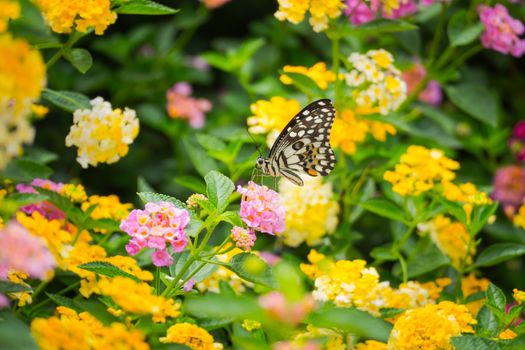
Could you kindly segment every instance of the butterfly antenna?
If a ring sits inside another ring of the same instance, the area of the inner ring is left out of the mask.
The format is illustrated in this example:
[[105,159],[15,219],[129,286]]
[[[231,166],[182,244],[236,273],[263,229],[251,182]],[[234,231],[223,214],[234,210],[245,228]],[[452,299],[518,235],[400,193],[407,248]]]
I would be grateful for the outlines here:
[[255,145],[257,151],[262,158],[263,156],[263,155],[260,149],[260,145],[257,142],[253,136],[249,131],[247,125],[245,129],[247,133],[253,141]]

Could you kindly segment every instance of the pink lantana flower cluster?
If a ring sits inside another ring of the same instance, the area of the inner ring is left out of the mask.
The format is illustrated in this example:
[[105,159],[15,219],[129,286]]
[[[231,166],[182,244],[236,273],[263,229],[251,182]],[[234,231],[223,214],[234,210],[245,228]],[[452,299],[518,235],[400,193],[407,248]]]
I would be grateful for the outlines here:
[[278,193],[270,189],[266,186],[260,186],[251,181],[246,188],[239,186],[236,191],[242,195],[240,213],[240,217],[251,229],[265,233],[271,234],[282,233],[285,228],[285,209],[280,200]]
[[167,103],[166,108],[168,113],[171,118],[178,118],[187,119],[192,128],[203,128],[205,121],[205,113],[211,110],[212,106],[211,102],[209,100],[202,98],[192,98],[192,88],[190,84],[185,82],[181,82],[176,84],[166,92]]
[[256,240],[256,236],[254,231],[250,229],[248,230],[244,228],[238,226],[234,226],[231,231],[231,239],[235,242],[237,247],[241,249],[249,252],[254,245]]
[[[59,220],[63,219],[65,216],[63,212],[53,204],[48,201],[40,201],[40,202],[29,204],[20,208],[22,211],[29,215],[36,211],[47,219],[52,220],[56,219]],[[20,193],[37,193],[34,187],[38,187],[59,193],[63,190],[64,184],[62,183],[56,183],[50,180],[38,178],[36,178],[29,184],[18,184],[15,189]]]
[[158,203],[147,203],[144,210],[137,209],[130,212],[127,218],[121,222],[120,228],[132,237],[126,247],[127,252],[131,255],[135,255],[144,248],[151,248],[156,249],[152,255],[152,261],[155,266],[168,266],[173,263],[173,259],[168,250],[170,245],[175,253],[181,252],[187,246],[188,241],[185,229],[191,219],[187,210],[176,208],[172,203],[166,202],[160,202]]
[[6,280],[9,270],[20,271],[26,273],[31,277],[43,280],[49,277],[56,264],[54,256],[50,252],[46,243],[41,237],[34,236],[28,232],[25,228],[16,221],[13,220],[0,230],[0,265],[0,279]]
[[485,5],[480,5],[478,8],[480,19],[483,24],[485,29],[481,36],[481,41],[484,47],[497,51],[504,54],[510,54],[516,57],[522,56],[525,52],[525,41],[518,37],[525,32],[525,27],[522,22],[510,16],[506,7],[500,4],[496,4],[493,8]]
[[[378,17],[379,15],[385,18],[396,19],[408,16],[418,12],[419,8],[415,0],[406,0],[400,1],[397,7],[387,7],[388,2],[384,2],[379,0],[345,0],[346,8],[344,12],[349,18],[350,22],[354,25],[358,26],[372,21]],[[427,6],[431,5],[436,1],[432,0],[422,0],[418,3],[423,6]]]
[[[402,79],[406,82],[407,86],[407,92],[410,94],[426,76],[427,72],[424,66],[419,62],[417,62],[408,69],[402,72]],[[434,80],[430,80],[425,89],[418,94],[418,99],[423,102],[435,106],[439,105],[441,103],[443,96],[441,88],[438,82]]]
[[514,127],[512,134],[508,141],[508,144],[511,151],[515,156],[517,160],[521,162],[525,161],[525,119],[517,123]]

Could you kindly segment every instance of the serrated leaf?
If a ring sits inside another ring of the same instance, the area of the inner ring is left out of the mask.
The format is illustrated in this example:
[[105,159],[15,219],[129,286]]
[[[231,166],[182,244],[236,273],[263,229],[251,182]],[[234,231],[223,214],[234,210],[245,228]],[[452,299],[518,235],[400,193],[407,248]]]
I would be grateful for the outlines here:
[[326,309],[314,312],[308,318],[308,323],[321,328],[333,328],[369,339],[374,339],[380,341],[387,342],[392,325],[382,319],[376,318],[366,312],[353,308],[343,308],[327,307]]
[[216,207],[221,213],[227,205],[229,197],[235,189],[233,182],[226,176],[216,171],[211,171],[204,177],[206,184],[206,192],[210,203]]
[[9,293],[13,293],[30,291],[33,289],[32,288],[28,286],[26,286],[8,281],[2,280],[0,280],[0,293],[2,294]]
[[490,246],[481,252],[475,262],[473,268],[489,266],[492,266],[500,263],[517,257],[525,254],[525,245],[521,244],[509,243],[497,243]]
[[149,0],[129,0],[116,9],[116,12],[120,14],[125,14],[148,15],[165,15],[174,14],[180,11],[178,9],[174,9],[159,3]]
[[502,290],[495,285],[491,283],[490,283],[485,293],[489,304],[493,305],[495,307],[499,310],[503,312],[505,312],[506,304],[506,299],[505,295]]
[[399,222],[408,223],[408,219],[402,209],[394,203],[386,199],[374,198],[358,204],[365,209],[376,214]]
[[270,287],[274,284],[271,269],[265,261],[255,254],[245,252],[233,256],[230,261],[225,267],[237,274],[240,277],[248,281],[265,286]]
[[88,97],[82,94],[76,92],[68,91],[56,91],[48,89],[44,89],[42,93],[42,98],[47,101],[64,110],[69,112],[73,112],[78,109],[82,109],[91,108],[90,101]]
[[73,48],[64,52],[64,57],[80,72],[84,74],[92,67],[93,61],[91,54],[87,50],[80,48]]
[[452,337],[451,342],[454,346],[456,350],[499,350],[501,349],[497,342],[489,339],[480,337],[473,335],[464,335],[457,337]]
[[126,277],[132,279],[137,282],[141,282],[141,280],[135,276],[127,272],[108,262],[102,261],[92,261],[94,262],[85,263],[77,266],[79,268],[99,274],[104,276],[111,277],[118,277],[116,276]]
[[3,172],[3,176],[11,179],[17,182],[29,182],[36,178],[42,178],[46,179],[53,173],[52,169],[47,166],[30,160],[24,159],[15,159],[8,163],[7,167]]
[[78,312],[81,312],[86,311],[84,307],[74,300],[63,296],[46,292],[44,293],[56,304],[60,306],[64,306],[68,308],[72,309]]
[[176,208],[183,209],[187,209],[187,208],[186,204],[174,197],[173,197],[163,194],[151,192],[138,192],[137,194],[141,200],[145,203],[150,203],[168,202],[173,204]]
[[484,305],[478,312],[476,317],[477,321],[476,328],[482,329],[475,333],[482,333],[488,336],[492,337],[498,335],[499,330],[499,326],[498,322],[496,318],[489,309]]
[[449,39],[451,46],[460,46],[469,44],[478,38],[484,28],[483,24],[478,21],[476,23],[470,24],[468,18],[468,13],[464,9],[453,14],[448,24],[447,31]]
[[408,278],[413,278],[424,274],[446,265],[450,263],[450,259],[439,251],[440,250],[431,243],[424,251],[420,252],[407,262],[407,272]]
[[455,105],[468,114],[477,119],[493,127],[497,127],[498,123],[498,101],[496,96],[484,86],[471,84],[470,82],[458,85],[445,87],[448,96]]

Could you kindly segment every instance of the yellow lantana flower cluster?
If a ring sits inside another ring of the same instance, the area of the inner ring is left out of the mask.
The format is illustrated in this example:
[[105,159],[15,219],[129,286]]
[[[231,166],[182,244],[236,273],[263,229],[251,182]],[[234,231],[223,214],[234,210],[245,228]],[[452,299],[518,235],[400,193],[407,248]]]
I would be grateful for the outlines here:
[[326,30],[328,26],[329,19],[334,19],[341,15],[342,10],[345,6],[343,2],[339,0],[278,0],[279,6],[278,11],[274,14],[277,19],[281,21],[287,20],[295,24],[300,23],[304,18],[308,10],[310,13],[310,17],[309,22],[315,32],[320,32]]
[[94,210],[91,213],[90,217],[94,219],[112,219],[118,221],[125,219],[128,215],[133,206],[131,203],[121,203],[119,197],[115,195],[102,196],[96,195],[91,195],[88,199],[81,204],[81,210],[86,211],[93,206],[95,206]]
[[454,348],[450,342],[450,338],[454,336],[458,336],[462,333],[474,333],[472,325],[476,324],[476,320],[472,316],[464,305],[458,305],[449,301],[444,301],[437,304],[428,304],[423,307],[406,311],[396,322],[388,340],[388,349],[405,350],[419,349],[434,350],[452,350]]
[[0,0],[0,7],[2,10],[0,13],[0,33],[5,32],[7,29],[9,20],[15,19],[20,16],[20,6],[17,1],[5,0]]
[[66,307],[60,306],[56,309],[58,315],[47,318],[35,318],[31,323],[31,333],[41,350],[67,349],[93,349],[99,350],[112,348],[117,349],[146,350],[150,348],[145,340],[145,336],[140,331],[128,329],[124,324],[115,322],[108,326],[104,326],[101,322],[87,312],[78,313],[75,311]]
[[269,100],[259,100],[251,104],[250,108],[252,115],[247,118],[248,129],[250,133],[257,134],[267,134],[267,144],[270,148],[280,132],[287,124],[301,109],[300,103],[294,99],[286,99],[276,95]]
[[85,0],[81,1],[71,0],[33,0],[42,12],[44,17],[55,33],[70,33],[74,29],[80,32],[85,32],[94,27],[95,34],[102,35],[109,25],[113,24],[116,20],[117,16],[116,12],[111,10],[111,0]]
[[525,292],[517,289],[513,289],[513,297],[519,305],[523,304],[525,301]]
[[355,349],[356,350],[387,350],[388,348],[386,343],[378,342],[380,341],[370,340],[364,341],[366,342],[356,344]]
[[[331,71],[327,69],[326,63],[322,62],[318,62],[311,67],[293,66],[287,65],[282,68],[285,73],[297,73],[302,74],[308,77],[314,81],[322,90],[326,90],[328,88],[328,84],[334,82],[336,79],[336,75]],[[280,81],[284,84],[289,85],[293,83],[293,78],[292,78],[285,74],[280,75]]]
[[[486,291],[490,283],[489,279],[483,278],[478,278],[474,273],[470,273],[462,278],[461,287],[464,298],[467,298],[472,295],[482,292]],[[479,310],[483,306],[484,300],[483,298],[478,300],[472,301],[466,304],[466,306],[469,310],[473,316],[476,316]]]
[[352,95],[356,105],[355,110],[357,114],[378,114],[386,115],[391,112],[396,110],[406,98],[407,92],[407,88],[406,84],[401,77],[401,73],[394,65],[394,60],[392,55],[386,50],[381,49],[368,51],[366,54],[357,53],[353,53],[347,58],[353,69],[346,76],[347,85],[353,87]]
[[73,202],[78,203],[85,202],[83,201],[87,200],[87,195],[85,191],[84,186],[80,184],[65,184],[60,192],[61,194]]
[[158,340],[163,343],[175,343],[182,344],[193,350],[219,350],[224,348],[221,343],[214,343],[213,337],[204,329],[196,325],[188,323],[179,323],[168,328],[166,337],[162,337]]
[[445,157],[441,150],[433,149],[429,149],[422,146],[412,145],[407,148],[406,153],[401,156],[400,161],[395,167],[394,171],[386,171],[384,174],[384,179],[393,184],[393,191],[403,196],[412,195],[419,195],[434,188],[436,183],[451,182],[456,176],[454,171],[459,169],[459,163],[449,158]]
[[70,132],[66,138],[66,146],[70,147],[74,146],[78,147],[77,156],[77,160],[84,169],[89,165],[96,166],[99,162],[111,164],[116,162],[128,153],[129,146],[134,140],[138,134],[139,130],[139,121],[134,110],[127,108],[123,111],[117,108],[113,110],[111,104],[105,101],[100,96],[90,101],[93,109],[79,109],[74,112],[74,123],[71,127]]
[[0,80],[0,170],[4,169],[8,161],[22,153],[22,144],[29,144],[33,142],[35,132],[30,123],[31,109],[32,103],[39,98],[46,81],[45,66],[39,51],[31,48],[25,40],[12,38],[9,33],[0,34]]
[[304,186],[300,187],[284,179],[279,182],[279,192],[282,203],[286,209],[286,230],[280,235],[283,239],[285,244],[292,247],[296,247],[305,241],[308,246],[319,244],[324,236],[333,232],[337,226],[338,221],[339,205],[334,196],[331,183],[324,183],[320,177],[303,177]]
[[[312,344],[311,340],[320,339],[324,340],[322,348],[321,346],[316,349],[331,350],[344,350],[348,349],[347,344],[347,339],[344,338],[343,335],[335,330],[327,328],[320,328],[313,326],[309,324],[305,332],[302,332],[296,335],[292,342],[292,344],[296,346],[297,349],[303,349],[308,348],[305,344]],[[346,337],[350,339],[350,336]]]
[[[219,293],[220,291],[220,282],[222,281],[228,283],[236,293],[241,293],[245,291],[247,287],[249,288],[253,286],[253,284],[241,278],[235,273],[225,267],[219,266],[216,271],[202,281],[196,284],[196,288],[201,292],[210,291],[208,292]],[[225,254],[217,255],[216,257],[220,262],[227,263],[236,255],[244,252],[238,248],[234,248],[234,249]]]
[[180,305],[175,303],[173,299],[168,299],[154,294],[151,286],[143,282],[137,282],[129,278],[120,276],[109,279],[103,279],[98,282],[98,286],[100,290],[100,294],[111,298],[124,312],[137,315],[153,315],[152,319],[156,322],[165,323],[167,317],[177,317],[179,314]]
[[463,261],[468,265],[472,263],[472,259],[476,252],[476,248],[474,244],[472,244],[469,249],[470,241],[470,236],[464,224],[460,222],[456,222],[445,216],[440,214],[431,221],[426,223],[419,224],[418,229],[421,234],[429,234],[432,240],[443,254],[444,254],[450,258],[454,267],[458,269]]

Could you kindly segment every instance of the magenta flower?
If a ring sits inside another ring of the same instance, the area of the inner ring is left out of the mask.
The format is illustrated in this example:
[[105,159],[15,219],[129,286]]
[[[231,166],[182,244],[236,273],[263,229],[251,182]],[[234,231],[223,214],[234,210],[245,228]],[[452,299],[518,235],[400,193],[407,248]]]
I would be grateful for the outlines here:
[[250,181],[246,189],[238,185],[237,191],[242,195],[240,213],[240,217],[251,229],[269,234],[282,233],[285,228],[285,209],[281,202],[278,194],[274,191],[265,186],[260,186]]
[[[44,217],[49,220],[53,220],[55,219],[59,220],[64,219],[65,215],[62,211],[49,201],[41,201],[41,202],[29,204],[20,208],[24,212],[29,215],[36,211]],[[38,193],[33,187],[38,187],[59,193],[61,192],[64,185],[63,183],[56,183],[50,180],[43,179],[39,178],[35,178],[29,185],[25,184],[18,184],[15,189],[20,193]]]
[[45,242],[42,238],[32,235],[21,225],[16,221],[13,220],[0,230],[0,265],[0,279],[6,280],[8,271],[12,269],[18,271],[25,272],[31,277],[43,280],[48,278],[56,265],[55,259]]
[[525,52],[525,41],[518,37],[525,32],[525,27],[522,22],[510,16],[506,7],[500,4],[496,4],[493,8],[482,4],[478,8],[480,19],[484,26],[485,30],[481,36],[481,41],[484,47],[497,51],[504,54],[510,54],[516,57],[522,56]]
[[181,252],[187,246],[188,242],[185,229],[190,220],[189,214],[188,210],[176,208],[172,203],[166,202],[158,203],[147,203],[144,210],[133,210],[126,219],[121,222],[120,228],[125,232],[132,237],[126,246],[126,251],[131,255],[136,255],[144,248],[150,248],[155,250],[152,256],[152,261],[155,266],[167,266],[173,264],[173,259],[167,251],[169,247],[176,253]]
[[351,23],[356,26],[369,22],[375,19],[381,3],[377,0],[371,0],[369,3],[362,0],[346,0],[346,7],[344,11],[345,15],[348,16]]
[[250,251],[254,244],[256,240],[256,236],[254,230],[247,230],[243,228],[238,226],[234,226],[231,231],[231,238],[236,244],[236,246],[243,250]]
[[399,2],[399,8],[392,10],[392,14],[389,14],[384,11],[383,12],[383,17],[391,19],[398,19],[400,18],[409,16],[418,12],[418,7],[415,2],[414,0],[408,0],[404,1]]
[[192,88],[190,84],[185,82],[181,82],[176,84],[166,92],[167,102],[166,108],[170,117],[177,118],[187,119],[192,128],[203,128],[205,121],[205,113],[211,110],[212,106],[211,102],[209,100],[202,98],[195,98],[191,97],[192,92]]
[[503,167],[497,170],[493,182],[493,190],[491,197],[495,200],[500,201],[505,212],[510,218],[518,207],[519,208],[524,202],[525,196],[525,168],[514,165],[509,166]]
[[515,156],[517,160],[521,162],[525,160],[525,120],[518,122],[515,126],[513,130],[512,136],[508,139],[508,145],[511,151]]

